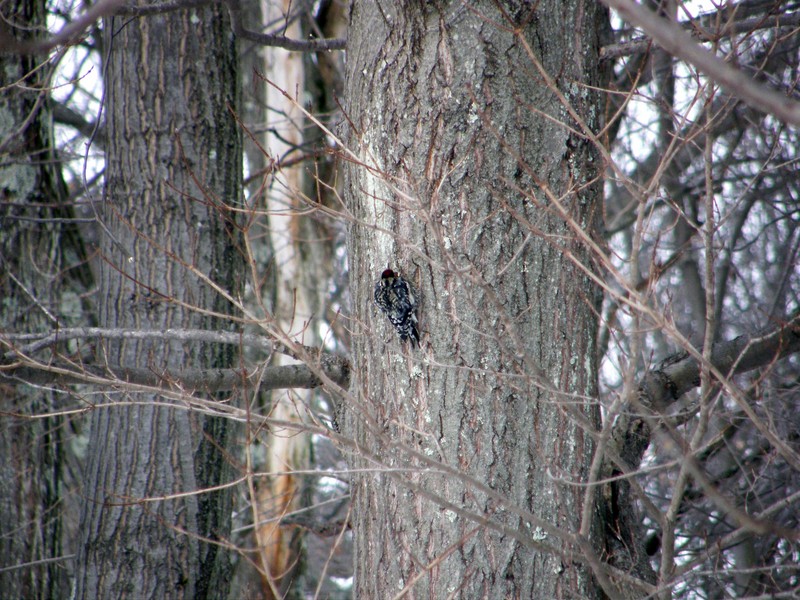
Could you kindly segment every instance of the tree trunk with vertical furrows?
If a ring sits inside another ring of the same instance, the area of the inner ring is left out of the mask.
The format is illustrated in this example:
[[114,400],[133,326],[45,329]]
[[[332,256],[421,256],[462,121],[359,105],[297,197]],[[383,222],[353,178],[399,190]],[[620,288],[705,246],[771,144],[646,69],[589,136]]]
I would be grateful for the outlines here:
[[[346,110],[351,127],[346,141],[361,163],[349,159],[345,168],[346,199],[353,216],[349,239],[350,280],[354,305],[353,404],[345,408],[344,427],[364,451],[352,467],[370,470],[353,477],[356,547],[356,598],[387,598],[404,591],[417,598],[595,598],[603,596],[586,558],[601,552],[595,535],[578,540],[585,489],[570,483],[585,481],[594,443],[586,428],[598,428],[596,343],[599,291],[590,277],[593,267],[585,240],[595,237],[601,205],[600,162],[596,147],[583,135],[584,128],[597,132],[600,124],[598,51],[608,15],[596,2],[574,0],[570,2],[449,2],[405,3],[402,7],[356,2],[348,39]],[[384,316],[371,304],[373,285],[387,265],[404,275],[419,291],[422,343],[419,349],[402,344]]]
[[[235,296],[240,293],[243,264],[238,216],[227,207],[241,207],[241,136],[232,113],[240,100],[236,50],[224,7],[216,5],[140,18],[115,18],[105,21],[107,157],[101,218],[103,222],[100,326],[141,330],[191,328],[231,331],[231,321],[209,315],[231,313],[231,306],[203,277]],[[230,576],[230,557],[223,545],[230,534],[231,490],[202,491],[230,481],[234,476],[231,463],[232,422],[162,405],[159,394],[107,391],[99,401],[110,405],[93,411],[77,568],[77,598],[226,598]],[[191,346],[172,341],[109,341],[97,350],[99,358],[110,363],[148,368],[157,373],[185,368],[233,367],[239,363],[235,346]]]

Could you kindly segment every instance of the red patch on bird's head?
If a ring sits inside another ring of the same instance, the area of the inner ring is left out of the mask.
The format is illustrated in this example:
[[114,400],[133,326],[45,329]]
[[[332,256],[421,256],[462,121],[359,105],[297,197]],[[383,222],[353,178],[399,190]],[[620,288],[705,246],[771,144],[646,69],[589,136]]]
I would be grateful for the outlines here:
[[390,269],[387,269],[383,271],[381,275],[381,279],[395,278],[396,276],[394,271]]

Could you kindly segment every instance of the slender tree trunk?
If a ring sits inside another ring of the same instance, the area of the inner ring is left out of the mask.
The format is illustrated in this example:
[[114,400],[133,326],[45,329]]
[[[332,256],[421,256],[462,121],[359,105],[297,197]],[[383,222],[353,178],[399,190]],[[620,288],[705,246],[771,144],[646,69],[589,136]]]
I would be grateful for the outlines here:
[[[299,586],[293,586],[304,565],[302,553],[304,532],[293,526],[282,525],[277,518],[303,508],[303,478],[289,471],[310,469],[311,436],[274,428],[264,440],[266,447],[266,473],[283,473],[259,479],[259,507],[266,522],[256,532],[264,569],[262,587],[264,600],[279,598],[295,599],[299,594]],[[271,309],[282,330],[293,336],[302,335],[306,343],[313,343],[314,335],[306,330],[310,313],[307,290],[302,284],[300,274],[305,266],[298,250],[300,233],[298,216],[294,212],[302,203],[301,196],[306,165],[302,162],[291,167],[279,168],[273,173],[265,198],[266,211],[269,216],[268,233],[273,254],[268,269],[275,272],[274,304]],[[297,156],[299,149],[304,147],[304,117],[298,106],[290,100],[304,90],[304,67],[302,54],[277,48],[267,48],[264,52],[264,71],[274,86],[262,81],[266,88],[266,104],[265,117],[270,126],[264,136],[264,146],[276,164],[291,156]],[[298,390],[288,393],[280,391],[269,394],[270,415],[277,420],[300,422],[305,418],[296,408],[309,405],[310,390]],[[290,1],[264,3],[264,22],[276,22],[291,12]],[[285,36],[301,39],[300,24],[297,20],[286,28]],[[289,364],[293,361],[284,355],[273,356],[274,365]],[[290,97],[284,96],[279,90],[286,90]]]
[[[350,147],[371,169],[348,162],[345,181],[348,205],[354,217],[349,240],[351,286],[354,308],[354,406],[348,407],[344,426],[368,458],[352,466],[388,470],[354,478],[357,597],[386,598],[405,590],[420,598],[592,598],[602,596],[585,557],[592,543],[578,544],[585,489],[570,483],[585,481],[594,445],[585,428],[598,426],[595,345],[599,293],[584,269],[592,270],[590,255],[577,230],[595,235],[601,199],[599,156],[555,92],[596,132],[602,112],[595,89],[601,83],[597,60],[599,36],[607,24],[605,11],[592,1],[406,3],[402,8],[367,2],[354,4],[348,43],[346,94],[351,125]],[[371,306],[373,284],[388,264],[399,271],[421,291],[421,350],[402,345],[386,319]],[[556,87],[550,88],[534,62],[539,62]]]
[[[198,311],[230,312],[228,303],[201,278],[201,274],[237,296],[242,265],[236,215],[226,207],[238,207],[241,195],[241,137],[230,110],[238,105],[237,58],[224,7],[218,5],[138,19],[113,19],[106,22],[106,116],[109,136],[103,218],[100,325],[148,330],[177,327],[231,330],[231,324]],[[78,562],[77,598],[224,598],[228,593],[229,555],[217,542],[225,542],[230,531],[231,491],[201,491],[232,480],[229,450],[232,435],[230,422],[161,406],[159,395],[107,392],[101,400],[116,405],[93,411]],[[235,349],[213,345],[197,347],[176,343],[111,342],[99,349],[99,356],[108,363],[151,368],[155,373],[186,367],[229,367],[236,364]],[[198,494],[165,499],[151,499],[189,492]]]
[[[333,108],[324,104],[325,94],[333,94],[333,81],[320,82],[320,76],[336,77],[331,64],[339,54],[305,54],[272,47],[263,50],[264,63],[258,72],[265,72],[268,82],[264,81],[265,115],[269,125],[263,136],[261,148],[265,148],[274,169],[269,174],[264,194],[266,210],[252,238],[268,241],[273,253],[263,268],[275,288],[268,290],[274,301],[268,307],[281,329],[294,339],[311,346],[322,346],[321,324],[328,320],[330,282],[335,268],[333,235],[330,221],[321,213],[309,213],[309,200],[326,204],[326,192],[333,179],[330,172],[334,163],[325,154],[326,141],[322,133],[306,118],[305,109],[317,115],[329,115]],[[311,435],[271,427],[269,436],[261,438],[267,447],[265,473],[281,473],[258,478],[259,508],[264,524],[256,530],[258,545],[262,552],[261,567],[269,576],[263,578],[264,598],[300,598],[308,589],[314,590],[317,577],[325,573],[327,564],[313,564],[306,557],[308,545],[320,545],[320,538],[308,539],[303,528],[279,522],[277,517],[305,509],[307,515],[317,478],[289,472],[309,470],[313,459]],[[308,422],[308,407],[318,403],[319,391],[296,389],[289,392],[270,393],[270,416],[278,421]],[[307,17],[287,24],[283,34],[292,39],[302,39],[318,34],[309,3]],[[292,0],[264,2],[264,23],[279,22],[297,7]],[[274,364],[291,364],[293,359],[277,353],[271,358]],[[334,21],[338,7],[330,6],[327,24]]]

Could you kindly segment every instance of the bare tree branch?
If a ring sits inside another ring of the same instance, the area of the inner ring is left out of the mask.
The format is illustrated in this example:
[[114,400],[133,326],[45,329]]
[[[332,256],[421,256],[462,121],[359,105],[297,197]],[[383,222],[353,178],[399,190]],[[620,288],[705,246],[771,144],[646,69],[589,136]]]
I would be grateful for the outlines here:
[[18,334],[10,333],[2,333],[2,339],[11,342],[32,340],[36,341],[19,348],[13,348],[4,355],[5,360],[10,360],[16,355],[31,354],[56,343],[74,339],[124,339],[143,340],[150,339],[203,342],[241,345],[262,350],[266,352],[277,352],[288,353],[280,344],[265,336],[232,332],[185,329],[147,330],[98,328],[94,327],[76,327],[74,328],[64,328],[51,332]]
[[106,144],[106,132],[104,126],[98,127],[96,123],[87,120],[84,115],[63,104],[63,103],[53,101],[53,118],[57,123],[69,126],[85,137],[91,139],[100,149],[105,150]]
[[[249,371],[233,369],[191,369],[175,373],[150,369],[129,368],[121,365],[100,365],[67,363],[39,362],[28,358],[33,354],[54,344],[73,339],[130,339],[134,340],[155,339],[169,341],[218,343],[240,345],[262,350],[268,353],[279,352],[301,359],[295,350],[265,336],[202,330],[169,329],[162,331],[152,331],[79,327],[62,329],[52,333],[2,334],[2,340],[9,349],[3,355],[0,370],[6,377],[16,379],[19,383],[54,384],[86,383],[86,376],[110,378],[124,382],[155,386],[176,385],[186,389],[201,390],[212,392],[229,390],[249,379],[263,390],[290,388],[315,388],[323,384],[314,371],[319,370],[337,384],[347,387],[349,382],[350,366],[346,358],[310,347],[300,346],[309,359],[304,364],[269,367]],[[12,342],[36,340],[21,347],[15,347]]]
[[[257,368],[248,370],[224,369],[186,369],[179,372],[158,371],[154,369],[138,368],[128,368],[116,365],[106,365],[102,366],[61,362],[37,364],[26,361],[0,367],[0,377],[18,384],[48,385],[57,384],[65,385],[95,383],[99,377],[108,386],[130,384],[182,390],[187,392],[198,391],[210,393],[226,391],[245,385],[257,387],[262,391],[293,388],[310,389],[322,386],[322,382],[307,365],[303,364]],[[347,387],[349,376],[349,363],[343,358],[323,362],[322,368],[326,375],[337,384]]]
[[282,525],[292,525],[300,527],[309,531],[321,537],[330,537],[340,535],[344,529],[351,529],[351,522],[346,518],[329,520],[302,514],[300,515],[290,515],[280,520]]
[[[800,351],[800,313],[796,313],[784,326],[764,331],[752,336],[740,336],[732,340],[717,343],[713,347],[710,364],[715,371],[730,376],[768,365],[786,356]],[[684,394],[700,385],[700,364],[696,358],[684,352],[666,358],[659,368],[649,371],[639,382],[637,404],[656,413],[663,413]],[[619,440],[619,454],[631,468],[636,469],[642,456],[650,441],[649,427],[644,421],[646,416],[631,408],[619,414],[615,423],[613,438]]]
[[262,33],[248,29],[243,25],[242,10],[239,0],[177,0],[172,2],[165,2],[146,6],[128,7],[122,10],[120,14],[136,16],[145,16],[178,10],[213,2],[222,2],[228,8],[231,20],[232,31],[239,37],[261,45],[279,47],[290,51],[311,52],[345,49],[346,39],[325,39],[293,40],[282,35]]
[[195,7],[220,1],[226,5],[230,13],[232,30],[239,37],[262,45],[278,47],[291,51],[310,52],[340,50],[345,48],[347,40],[338,38],[330,39],[293,40],[281,35],[260,33],[246,28],[243,24],[239,0],[180,0],[173,2],[166,2],[144,7],[123,7],[125,0],[100,0],[72,22],[66,25],[57,33],[47,39],[23,44],[18,43],[9,37],[0,38],[0,53],[27,54],[45,53],[60,45],[70,45],[78,39],[92,23],[104,17],[115,15],[121,15],[141,17]]
[[[631,470],[637,469],[651,440],[652,430],[652,415],[645,412],[663,413],[677,400],[688,391],[700,385],[700,362],[685,352],[668,358],[659,367],[648,372],[639,383],[637,397],[631,401],[627,409],[621,410],[615,419],[608,456],[621,458],[624,465],[609,465],[609,473],[623,466]],[[796,313],[784,326],[765,331],[752,336],[740,336],[732,340],[714,344],[709,365],[717,372],[730,376],[770,364],[777,360],[800,350],[800,313]]]
[[242,8],[238,0],[221,0],[227,6],[230,15],[232,30],[239,37],[262,45],[278,47],[291,51],[302,51],[300,52],[339,50],[345,48],[346,40],[342,39],[323,39],[293,40],[281,35],[264,34],[250,30],[244,27],[242,20]]
[[660,17],[655,13],[630,0],[602,0],[605,4],[617,11],[624,20],[642,29],[657,43],[668,52],[692,65],[733,94],[751,106],[774,116],[780,120],[795,125],[800,125],[800,104],[781,93],[757,83],[741,71],[729,65],[722,59],[703,48],[675,23]]
[[[748,371],[771,363],[790,354],[800,351],[800,312],[791,318],[784,326],[762,332],[753,336],[740,336],[730,341],[722,342],[714,345],[710,362],[721,373],[731,375]],[[688,391],[698,386],[700,379],[700,364],[692,357],[687,355],[667,360],[661,368],[651,371],[641,380],[639,388],[640,398],[645,405],[658,412],[663,412],[676,400]]]
[[[693,31],[697,38],[704,41],[716,41],[738,33],[750,33],[758,30],[770,28],[797,27],[800,23],[800,12],[782,15],[778,14],[756,16],[732,21],[722,26],[719,31],[715,30],[709,33],[704,31],[704,27],[715,27],[717,13],[702,15],[696,19],[679,23],[678,26],[687,31]],[[653,41],[647,37],[639,37],[625,42],[604,46],[600,51],[600,61],[606,61],[647,51]],[[699,33],[696,28],[700,28]]]
[[16,43],[13,38],[4,36],[0,40],[0,53],[29,54],[45,53],[60,45],[70,45],[76,41],[92,23],[102,18],[116,13],[125,0],[100,0],[74,20],[63,27],[59,32],[47,39],[23,44]]
[[[604,517],[603,522],[608,531],[606,538],[611,548],[615,566],[636,573],[645,580],[651,581],[643,525],[633,498],[634,480],[617,477],[621,474],[630,475],[637,471],[654,432],[658,429],[657,413],[663,413],[672,403],[701,382],[699,359],[684,353],[666,359],[659,368],[651,371],[640,381],[637,397],[632,399],[627,408],[619,411],[614,417],[611,439],[604,449],[604,463],[602,471],[607,479],[602,494],[612,500],[607,506],[608,513]],[[800,313],[796,313],[784,326],[768,330],[753,336],[743,336],[713,345],[709,363],[716,372],[729,376],[767,365],[789,354],[800,351]],[[734,506],[710,483],[693,456],[686,455],[684,459],[693,477],[703,487],[704,493],[728,514],[732,515],[743,530],[762,533],[768,531],[793,539],[794,535],[784,528],[767,523]]]

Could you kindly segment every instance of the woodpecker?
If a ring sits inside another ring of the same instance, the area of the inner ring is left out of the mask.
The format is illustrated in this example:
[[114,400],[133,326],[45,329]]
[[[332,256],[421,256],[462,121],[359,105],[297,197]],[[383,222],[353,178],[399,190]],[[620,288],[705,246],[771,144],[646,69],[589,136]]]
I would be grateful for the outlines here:
[[382,272],[380,280],[375,284],[374,297],[375,303],[386,315],[398,333],[402,341],[411,340],[412,347],[420,341],[417,316],[417,296],[411,284],[396,272],[388,268]]

